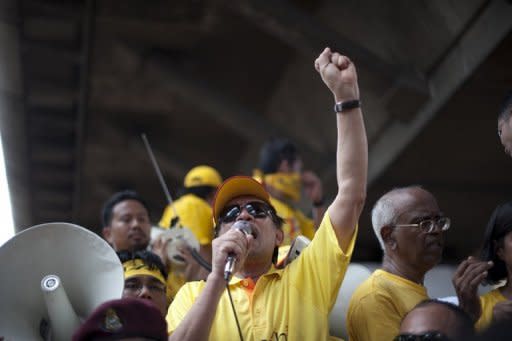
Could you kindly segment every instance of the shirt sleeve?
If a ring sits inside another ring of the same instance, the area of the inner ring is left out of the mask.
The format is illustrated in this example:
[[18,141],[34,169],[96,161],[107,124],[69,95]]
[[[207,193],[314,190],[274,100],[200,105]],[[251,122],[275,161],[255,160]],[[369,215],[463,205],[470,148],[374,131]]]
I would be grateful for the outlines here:
[[357,233],[357,225],[346,253],[344,253],[339,246],[338,241],[329,217],[327,211],[312,241],[295,261],[289,265],[288,273],[291,279],[290,284],[303,293],[304,300],[310,300],[307,304],[312,304],[325,313],[328,313],[332,308],[336,300],[340,286],[348,266],[353,250]]

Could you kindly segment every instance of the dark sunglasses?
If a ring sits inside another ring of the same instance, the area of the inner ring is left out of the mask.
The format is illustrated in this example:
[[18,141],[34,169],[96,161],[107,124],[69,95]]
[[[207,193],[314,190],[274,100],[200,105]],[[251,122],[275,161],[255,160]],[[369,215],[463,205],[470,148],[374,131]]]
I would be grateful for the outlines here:
[[272,211],[270,207],[266,204],[262,202],[249,202],[242,206],[238,205],[229,206],[224,209],[219,216],[219,221],[223,223],[229,223],[235,221],[237,217],[241,214],[242,210],[245,208],[250,215],[255,218],[264,218],[271,215]]
[[396,336],[393,340],[394,341],[451,341],[451,339],[447,336],[442,333],[438,332],[425,332],[427,333],[419,334],[400,334]]

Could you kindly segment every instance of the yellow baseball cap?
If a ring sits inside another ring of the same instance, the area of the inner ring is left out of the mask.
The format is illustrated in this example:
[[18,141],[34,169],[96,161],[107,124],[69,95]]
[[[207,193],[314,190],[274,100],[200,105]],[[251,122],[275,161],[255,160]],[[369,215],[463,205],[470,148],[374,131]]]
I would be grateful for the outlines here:
[[185,177],[184,182],[184,187],[208,186],[215,187],[219,186],[222,182],[222,178],[217,170],[209,166],[204,165],[200,165],[193,168],[189,171]]
[[253,178],[248,176],[234,176],[225,180],[219,187],[216,192],[213,204],[213,217],[215,224],[218,224],[218,218],[227,203],[234,198],[242,196],[253,196],[265,202],[270,205],[270,196],[261,183],[260,183]]

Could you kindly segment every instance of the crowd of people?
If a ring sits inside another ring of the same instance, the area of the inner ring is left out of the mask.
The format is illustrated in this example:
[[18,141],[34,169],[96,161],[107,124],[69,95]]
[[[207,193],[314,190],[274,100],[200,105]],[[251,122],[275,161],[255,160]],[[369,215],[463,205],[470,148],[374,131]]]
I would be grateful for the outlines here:
[[[198,253],[184,243],[179,246],[180,262],[173,262],[165,252],[167,243],[172,242],[164,233],[152,240],[148,206],[137,193],[130,191],[117,192],[105,203],[103,211],[103,236],[118,253],[125,275],[124,299],[108,302],[98,308],[75,334],[75,340],[87,340],[102,336],[137,337],[158,340],[303,340],[338,339],[329,333],[328,319],[355,247],[359,219],[365,200],[367,173],[367,142],[360,99],[356,68],[349,58],[327,48],[315,59],[315,69],[334,97],[337,132],[336,171],[338,188],[332,203],[325,203],[321,179],[313,172],[305,170],[298,150],[291,141],[281,138],[272,139],[262,146],[258,168],[252,176],[232,176],[224,181],[214,168],[204,165],[193,167],[185,177],[181,197],[166,208],[158,225],[165,229],[189,228],[200,245]],[[452,223],[440,208],[434,195],[419,185],[391,189],[376,201],[371,212],[373,230],[383,252],[382,264],[354,292],[348,304],[346,327],[349,340],[465,340],[512,336],[506,322],[512,320],[512,201],[498,206],[492,215],[484,234],[480,258],[470,256],[460,264],[451,280],[457,295],[456,303],[430,298],[424,285],[425,275],[441,261],[446,232]],[[498,118],[498,135],[508,155],[512,149],[512,96],[509,96]],[[289,246],[299,236],[306,236],[311,242],[294,262],[283,261],[289,254]],[[492,285],[494,289],[479,298],[477,289],[480,284]],[[310,202],[311,212],[306,215],[299,207],[300,200]],[[140,298],[151,303],[142,305]],[[232,270],[225,266],[231,260]],[[107,320],[111,328],[104,327]]]
[[[191,169],[185,177],[181,196],[166,208],[159,223],[164,232],[153,238],[149,206],[135,191],[127,190],[116,193],[105,202],[102,213],[103,237],[117,253],[124,270],[123,298],[103,303],[83,323],[73,336],[73,340],[329,340],[337,338],[329,333],[329,315],[335,303],[356,243],[360,217],[366,196],[368,149],[355,65],[349,58],[326,48],[314,62],[314,67],[334,98],[333,124],[337,130],[336,166],[337,190],[333,202],[326,203],[321,179],[313,172],[305,170],[298,150],[292,142],[282,138],[273,139],[262,147],[258,168],[252,176],[236,175],[223,180],[219,172],[210,166],[202,165]],[[419,185],[391,189],[376,201],[371,212],[373,230],[383,252],[382,264],[355,291],[350,299],[346,321],[348,339],[356,341],[392,340],[479,340],[511,338],[512,304],[512,201],[498,206],[491,216],[484,234],[480,257],[469,257],[460,264],[451,280],[457,295],[456,304],[430,297],[424,284],[425,275],[441,261],[446,232],[451,226],[451,220],[440,208],[434,195]],[[512,156],[512,95],[498,115],[498,134],[506,153]],[[167,247],[173,241],[165,231],[182,228],[190,230],[199,244],[197,251],[184,243],[178,245],[179,261],[168,258]],[[282,260],[291,254],[288,247],[301,234],[311,241],[291,263]],[[480,297],[477,289],[480,284],[493,285],[493,290]],[[309,202],[310,215],[301,211],[299,203]]]

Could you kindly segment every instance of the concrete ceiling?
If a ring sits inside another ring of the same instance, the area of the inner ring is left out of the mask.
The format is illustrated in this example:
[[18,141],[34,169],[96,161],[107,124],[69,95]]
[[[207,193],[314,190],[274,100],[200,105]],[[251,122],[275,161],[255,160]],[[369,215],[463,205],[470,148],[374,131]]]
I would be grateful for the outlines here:
[[0,122],[17,230],[48,221],[72,221],[98,232],[100,228],[99,215],[102,202],[117,189],[134,188],[148,200],[156,222],[166,202],[139,135],[147,134],[173,195],[179,187],[186,170],[202,162],[216,167],[225,177],[241,173],[249,174],[256,165],[260,145],[271,136],[285,136],[297,142],[307,167],[321,175],[328,197],[335,193],[334,153],[336,133],[333,129],[332,98],[313,69],[313,61],[325,45],[348,54],[357,64],[370,146],[369,190],[367,206],[362,218],[356,260],[378,260],[380,252],[369,222],[369,208],[382,193],[397,185],[422,184],[435,193],[444,212],[453,218],[445,260],[456,261],[477,247],[488,215],[495,206],[509,197],[511,160],[504,155],[496,137],[496,118],[501,99],[510,88],[512,77],[512,3],[504,0],[432,1],[379,1],[245,0],[231,2],[218,0],[188,1],[85,0],[81,1],[6,0],[0,1]]

